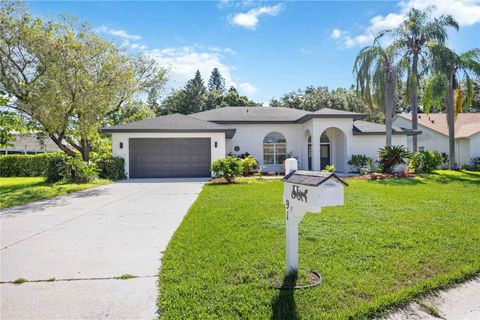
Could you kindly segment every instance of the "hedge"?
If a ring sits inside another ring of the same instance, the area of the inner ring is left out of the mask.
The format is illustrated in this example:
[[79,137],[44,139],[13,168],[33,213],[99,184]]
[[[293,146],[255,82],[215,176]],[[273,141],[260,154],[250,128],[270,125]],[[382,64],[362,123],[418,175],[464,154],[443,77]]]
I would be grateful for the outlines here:
[[56,153],[45,153],[33,155],[24,155],[20,154],[8,155],[0,155],[0,176],[5,177],[27,177],[42,176],[48,167],[49,161],[51,158],[59,156],[60,153],[54,152]]

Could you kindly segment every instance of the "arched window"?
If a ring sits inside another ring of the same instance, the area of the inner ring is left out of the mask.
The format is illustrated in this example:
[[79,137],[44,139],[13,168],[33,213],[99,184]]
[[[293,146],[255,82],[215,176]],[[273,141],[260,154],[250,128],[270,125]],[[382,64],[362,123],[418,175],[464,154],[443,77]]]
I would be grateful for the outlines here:
[[281,133],[277,132],[271,132],[264,138],[263,143],[263,151],[264,155],[263,162],[265,164],[278,165],[283,163],[286,158],[286,139]]
[[323,132],[323,134],[322,134],[320,139],[320,143],[330,143],[329,139],[326,133],[327,132]]

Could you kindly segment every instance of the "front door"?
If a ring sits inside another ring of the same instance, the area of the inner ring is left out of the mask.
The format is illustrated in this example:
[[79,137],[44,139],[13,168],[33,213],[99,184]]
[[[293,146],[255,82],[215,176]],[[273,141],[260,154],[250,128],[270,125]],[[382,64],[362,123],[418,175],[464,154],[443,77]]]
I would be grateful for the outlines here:
[[320,147],[320,158],[321,170],[324,170],[326,166],[331,164],[330,157],[330,144],[321,144]]

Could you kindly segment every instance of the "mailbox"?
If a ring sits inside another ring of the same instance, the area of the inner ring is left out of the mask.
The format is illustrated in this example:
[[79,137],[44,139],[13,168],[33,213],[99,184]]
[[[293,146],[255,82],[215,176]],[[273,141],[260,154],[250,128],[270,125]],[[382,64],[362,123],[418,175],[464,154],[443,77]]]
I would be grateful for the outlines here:
[[287,274],[298,269],[298,226],[307,212],[320,212],[322,207],[344,205],[344,186],[348,185],[335,174],[330,172],[301,171],[297,170],[297,163],[295,159],[287,159],[285,164],[287,175],[283,178],[284,184],[284,191],[283,198],[286,209],[286,238]]

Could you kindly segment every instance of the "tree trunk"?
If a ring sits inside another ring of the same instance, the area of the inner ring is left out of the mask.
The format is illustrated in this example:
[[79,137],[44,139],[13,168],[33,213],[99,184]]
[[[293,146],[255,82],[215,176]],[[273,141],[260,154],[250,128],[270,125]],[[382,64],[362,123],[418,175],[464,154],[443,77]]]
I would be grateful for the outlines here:
[[50,137],[55,144],[59,147],[59,149],[66,153],[68,155],[72,157],[76,157],[77,155],[74,151],[69,148],[64,144],[62,143],[63,139],[55,137],[54,135],[50,135]]
[[447,120],[449,136],[449,169],[454,170],[456,169],[455,140],[455,129],[454,125],[455,125],[454,102],[454,90],[452,80],[453,77],[450,78],[448,89],[447,104]]
[[82,151],[81,152],[83,161],[88,162],[89,162],[89,158],[90,146],[88,140],[84,138],[81,138],[81,147]]
[[385,87],[385,113],[386,135],[386,146],[392,146],[392,121],[394,105],[394,100],[395,90],[394,79],[391,71],[389,73],[386,80]]
[[[412,130],[418,130],[418,95],[417,91],[418,81],[418,55],[416,52],[413,56],[412,67],[412,73],[414,78],[412,82],[412,92],[411,103],[412,111],[411,109],[412,117]],[[413,152],[417,152],[418,148],[417,143],[417,135],[412,135],[412,146]]]

